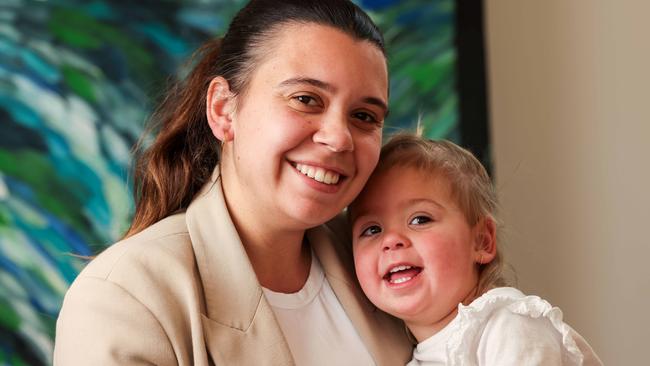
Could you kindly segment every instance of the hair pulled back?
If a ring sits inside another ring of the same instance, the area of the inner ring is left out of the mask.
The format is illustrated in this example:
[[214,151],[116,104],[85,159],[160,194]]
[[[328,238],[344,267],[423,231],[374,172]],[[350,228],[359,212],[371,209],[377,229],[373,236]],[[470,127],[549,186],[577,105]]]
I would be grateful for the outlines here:
[[[452,197],[463,213],[468,224],[472,226],[487,218],[492,219],[498,225],[496,213],[498,207],[495,189],[487,171],[477,158],[469,151],[451,142],[442,140],[435,141],[427,139],[408,133],[401,133],[390,139],[382,149],[377,167],[373,173],[373,176],[384,172],[396,166],[413,168],[425,174],[440,174],[447,180]],[[503,259],[498,249],[496,255],[491,262],[479,265],[479,279],[477,293],[481,294],[491,288],[506,285],[506,281],[503,275]]]
[[[186,208],[200,188],[209,178],[220,157],[221,143],[211,134],[206,115],[206,103],[207,91],[211,80],[217,76],[222,76],[228,81],[231,92],[244,97],[250,76],[269,50],[270,41],[283,25],[291,23],[313,23],[332,27],[341,30],[355,39],[369,41],[385,54],[383,37],[377,27],[363,10],[348,0],[252,0],[235,16],[223,38],[208,41],[195,52],[190,61],[195,65],[186,78],[172,85],[167,92],[165,97],[150,119],[149,126],[157,135],[151,146],[139,155],[134,170],[134,194],[136,205],[134,217],[126,235],[131,236],[163,218]],[[300,41],[298,34],[296,42]]]

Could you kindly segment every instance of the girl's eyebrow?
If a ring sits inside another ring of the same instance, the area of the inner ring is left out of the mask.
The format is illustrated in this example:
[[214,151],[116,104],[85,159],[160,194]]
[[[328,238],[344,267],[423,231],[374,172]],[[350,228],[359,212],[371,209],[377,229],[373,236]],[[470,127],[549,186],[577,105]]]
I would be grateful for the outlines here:
[[360,219],[364,219],[372,213],[369,212],[373,211],[370,209],[366,209],[356,212],[350,212],[350,222],[353,227]]
[[[435,200],[428,198],[414,198],[403,202],[398,205],[399,209],[405,209],[410,206],[423,203],[432,205],[443,211],[447,211],[447,208],[443,205]],[[364,218],[373,214],[373,212],[378,209],[371,206],[372,207],[363,207],[360,211],[356,206],[354,211],[350,211],[350,216],[352,224],[356,223],[359,219]],[[350,210],[350,208],[347,209]]]
[[431,204],[437,207],[442,210],[446,210],[445,206],[444,206],[435,200],[428,198],[417,198],[406,201],[403,206],[408,206],[420,203],[426,203]]
[[[291,86],[307,84],[332,93],[336,92],[336,87],[331,84],[324,81],[312,78],[306,77],[295,77],[283,81],[278,84],[275,88],[283,88]],[[379,98],[374,97],[370,96],[362,97],[362,102],[369,104],[374,105],[378,107],[383,110],[385,119],[388,116],[389,112],[388,106],[384,101]]]

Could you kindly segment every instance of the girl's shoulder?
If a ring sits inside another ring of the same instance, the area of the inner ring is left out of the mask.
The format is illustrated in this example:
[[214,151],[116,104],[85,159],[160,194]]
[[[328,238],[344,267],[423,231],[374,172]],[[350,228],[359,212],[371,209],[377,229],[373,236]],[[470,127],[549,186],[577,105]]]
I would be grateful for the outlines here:
[[579,334],[563,321],[563,312],[538,296],[524,294],[516,288],[503,287],[490,290],[466,306],[460,304],[455,324],[456,328],[448,343],[450,359],[462,360],[468,357],[483,359],[492,358],[500,364],[508,364],[509,357],[515,364],[527,359],[532,363],[550,364],[587,365],[601,365],[591,348]]
[[459,314],[463,314],[465,318],[486,319],[497,315],[514,314],[532,318],[547,317],[562,320],[562,313],[560,309],[552,306],[549,302],[535,295],[526,295],[516,288],[508,287],[498,287],[490,290],[476,299],[467,306],[459,304]]

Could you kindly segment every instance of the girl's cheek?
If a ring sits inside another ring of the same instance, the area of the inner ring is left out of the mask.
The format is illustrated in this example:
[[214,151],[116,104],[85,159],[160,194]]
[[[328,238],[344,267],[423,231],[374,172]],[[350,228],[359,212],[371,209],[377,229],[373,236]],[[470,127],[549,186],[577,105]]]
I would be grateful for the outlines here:
[[366,283],[373,280],[373,273],[377,271],[373,269],[376,268],[376,260],[370,253],[366,253],[360,252],[359,257],[357,261],[354,262],[357,267],[357,271],[359,274],[360,280]]
[[435,264],[438,269],[439,273],[444,274],[448,274],[453,275],[459,271],[459,269],[464,267],[464,265],[467,261],[466,254],[456,251],[445,250],[441,250],[434,256],[435,260]]

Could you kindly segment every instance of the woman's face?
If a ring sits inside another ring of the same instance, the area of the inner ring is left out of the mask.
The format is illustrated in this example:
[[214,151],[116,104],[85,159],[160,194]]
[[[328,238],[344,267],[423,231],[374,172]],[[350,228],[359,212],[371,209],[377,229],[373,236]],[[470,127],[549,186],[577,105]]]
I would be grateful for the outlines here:
[[381,144],[382,125],[386,113],[388,83],[385,59],[380,50],[370,42],[357,40],[334,28],[313,24],[290,24],[282,27],[267,47],[268,52],[252,72],[246,91],[238,96],[237,109],[232,118],[232,139],[224,142],[221,167],[223,183],[230,209],[238,211],[239,219],[258,220],[263,225],[274,225],[282,229],[304,229],[321,224],[336,215],[359,193],[377,162]]

